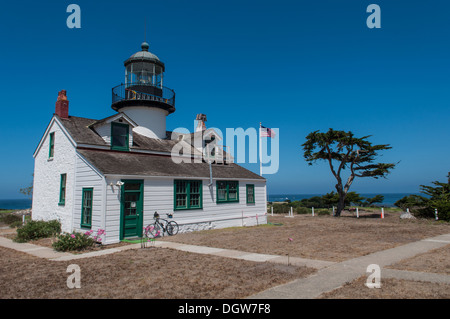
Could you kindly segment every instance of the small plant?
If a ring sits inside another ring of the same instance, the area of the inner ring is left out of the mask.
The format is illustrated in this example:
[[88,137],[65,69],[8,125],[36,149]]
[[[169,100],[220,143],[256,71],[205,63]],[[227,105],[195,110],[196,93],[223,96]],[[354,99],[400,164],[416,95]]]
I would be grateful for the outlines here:
[[94,242],[93,238],[81,233],[74,232],[72,233],[65,233],[58,236],[58,240],[53,243],[53,248],[58,251],[78,251],[86,249],[93,246]]
[[16,242],[26,242],[32,240],[51,237],[56,235],[61,232],[61,224],[58,220],[44,221],[34,221],[32,220],[17,229],[17,235],[15,239]]
[[53,243],[53,248],[58,251],[79,251],[91,248],[97,243],[103,242],[101,236],[107,233],[102,229],[98,229],[95,235],[91,237],[94,232],[93,230],[86,231],[85,233],[74,232],[70,233],[65,233],[58,236],[58,240]]
[[[287,264],[289,267],[290,263],[290,253],[291,247],[289,247],[287,255]],[[289,237],[288,240],[288,245],[291,246],[293,242],[293,238]]]

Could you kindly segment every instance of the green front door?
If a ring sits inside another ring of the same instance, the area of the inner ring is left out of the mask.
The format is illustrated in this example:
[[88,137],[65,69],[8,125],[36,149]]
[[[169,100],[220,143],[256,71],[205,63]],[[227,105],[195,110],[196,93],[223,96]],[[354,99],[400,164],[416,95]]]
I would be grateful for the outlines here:
[[142,235],[143,204],[143,185],[142,181],[136,181],[123,181],[125,185],[122,185],[121,208],[121,239],[129,237],[141,237]]

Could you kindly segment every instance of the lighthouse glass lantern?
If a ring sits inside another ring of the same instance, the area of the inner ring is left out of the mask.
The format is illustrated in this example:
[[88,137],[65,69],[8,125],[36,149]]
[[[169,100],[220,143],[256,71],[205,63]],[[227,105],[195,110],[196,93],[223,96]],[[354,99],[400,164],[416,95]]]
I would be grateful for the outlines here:
[[140,106],[154,107],[166,110],[169,114],[175,112],[175,93],[173,90],[163,86],[165,66],[163,62],[154,54],[150,52],[148,43],[144,42],[141,45],[141,50],[132,55],[124,62],[125,70],[125,83],[117,86],[113,88],[112,107],[115,111],[120,111],[123,107]]
[[148,51],[149,45],[145,42],[141,45],[142,51],[136,53],[125,62],[126,71],[125,78],[125,82],[127,86],[137,85],[152,86],[162,88],[163,84],[163,80],[164,64],[159,60],[157,56]]

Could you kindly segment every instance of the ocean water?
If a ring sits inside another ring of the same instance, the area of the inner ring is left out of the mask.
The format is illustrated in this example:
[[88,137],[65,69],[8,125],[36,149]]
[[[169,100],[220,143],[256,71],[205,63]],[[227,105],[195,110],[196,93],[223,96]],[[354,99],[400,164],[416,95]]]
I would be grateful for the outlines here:
[[[361,197],[371,198],[377,195],[384,195],[384,201],[377,205],[382,205],[388,207],[393,207],[395,202],[400,199],[406,196],[411,195],[424,195],[419,193],[383,193],[379,194],[375,193],[371,194],[367,193],[361,193]],[[316,196],[321,196],[325,194],[279,194],[277,195],[268,195],[268,201],[283,201],[287,199],[294,201],[310,198]]]
[[[9,200],[0,200],[0,209],[26,209],[31,208],[32,203],[31,199],[11,199]],[[268,201],[283,201],[287,199],[293,201],[310,198],[314,196],[321,196],[325,194],[278,194],[276,195],[268,195]],[[380,204],[388,207],[392,207],[396,201],[406,196],[411,195],[424,195],[419,193],[381,193],[384,197],[384,201]],[[361,193],[360,195],[363,197],[373,197],[378,194],[375,193],[371,194],[367,194]]]
[[31,208],[32,204],[32,203],[31,199],[13,199],[1,200],[0,198],[0,209],[8,209],[8,210],[12,209],[16,210],[25,209]]

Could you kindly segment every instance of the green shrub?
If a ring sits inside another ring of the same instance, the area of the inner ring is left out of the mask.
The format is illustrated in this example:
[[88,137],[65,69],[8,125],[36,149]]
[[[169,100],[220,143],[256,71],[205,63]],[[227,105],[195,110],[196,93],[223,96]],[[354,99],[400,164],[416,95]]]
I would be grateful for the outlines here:
[[287,214],[290,210],[290,205],[286,203],[280,203],[278,204],[274,204],[273,207],[273,213],[276,214]]
[[93,246],[95,242],[94,239],[85,234],[74,232],[72,233],[65,233],[58,236],[58,240],[53,243],[53,248],[58,251],[78,251],[86,249]]
[[60,233],[61,231],[61,224],[58,220],[44,221],[34,221],[32,220],[17,229],[17,236],[14,241],[21,242],[25,242],[36,239],[45,238],[51,237]]
[[5,223],[3,224],[11,225],[9,226],[14,227],[16,226],[11,226],[12,225],[14,224],[15,225],[19,222],[22,223],[22,219],[21,216],[16,215],[8,213],[5,213],[0,215],[0,222]]
[[314,211],[316,212],[314,213],[318,213],[316,214],[320,216],[327,215],[331,215],[331,214],[330,210],[326,209],[318,209]]
[[295,213],[300,214],[311,214],[311,209],[304,207],[296,207],[294,210]]

